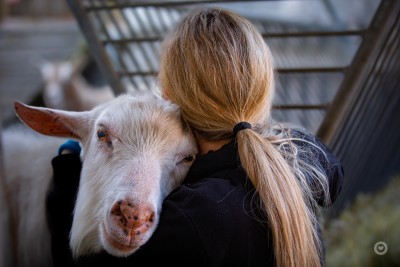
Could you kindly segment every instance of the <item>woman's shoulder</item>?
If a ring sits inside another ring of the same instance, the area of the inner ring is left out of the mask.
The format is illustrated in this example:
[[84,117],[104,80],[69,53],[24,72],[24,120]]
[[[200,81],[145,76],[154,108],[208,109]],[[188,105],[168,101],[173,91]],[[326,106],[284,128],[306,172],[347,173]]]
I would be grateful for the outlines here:
[[244,196],[244,189],[243,185],[239,183],[235,183],[231,180],[226,178],[216,178],[211,177],[207,178],[203,178],[193,183],[182,185],[172,192],[164,201],[164,205],[168,204],[175,205],[186,212],[189,213],[199,214],[199,211],[207,213],[214,212],[218,212],[221,207],[226,211],[227,211],[226,207],[230,206],[234,206],[237,199],[237,197]]
[[164,202],[171,202],[190,212],[193,208],[198,209],[206,208],[204,212],[228,212],[231,210],[236,210],[237,205],[245,203],[250,203],[255,193],[254,187],[251,183],[243,169],[241,168],[239,163],[235,163],[217,169],[213,171],[209,171],[206,175],[200,174],[198,178],[187,180],[167,197]]
[[[190,225],[191,231],[196,234],[196,239],[201,240],[201,244],[207,244],[203,249],[208,258],[216,262],[226,262],[226,256],[236,259],[241,259],[249,257],[251,255],[241,255],[244,257],[236,257],[245,251],[255,256],[254,260],[262,258],[265,263],[266,258],[271,257],[272,249],[268,254],[265,248],[271,245],[269,243],[270,238],[269,231],[259,213],[255,213],[252,207],[252,201],[255,201],[254,195],[254,191],[244,185],[233,182],[227,178],[215,178],[209,177],[189,185],[183,185],[174,191],[165,199],[163,207],[164,218],[171,217],[171,221],[179,213],[186,221],[186,226]],[[165,228],[165,223],[160,222],[160,226]]]

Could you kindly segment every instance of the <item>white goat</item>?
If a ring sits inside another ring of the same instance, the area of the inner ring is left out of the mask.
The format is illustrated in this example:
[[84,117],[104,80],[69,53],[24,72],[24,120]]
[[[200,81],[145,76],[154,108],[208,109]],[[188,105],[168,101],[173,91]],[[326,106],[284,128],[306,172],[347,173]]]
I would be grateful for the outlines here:
[[[103,249],[114,256],[126,256],[132,254],[150,238],[158,223],[162,200],[181,183],[186,174],[197,151],[193,137],[182,123],[179,110],[174,104],[153,96],[143,96],[137,97],[122,95],[89,111],[81,112],[73,112],[28,106],[20,103],[16,103],[16,111],[20,119],[34,130],[45,135],[73,138],[80,141],[82,149],[81,157],[83,162],[78,194],[74,212],[70,243],[74,257],[98,252]],[[65,139],[42,136],[43,143],[34,144],[35,140],[29,139],[10,147],[9,140],[4,140],[6,154],[18,148],[24,152],[13,161],[5,164],[21,164],[16,166],[5,166],[9,193],[15,194],[12,209],[16,213],[14,222],[18,225],[17,237],[19,266],[47,266],[50,261],[49,236],[45,219],[45,193],[51,177],[50,160],[57,148]],[[37,145],[41,147],[36,150],[31,149]]]
[[90,110],[98,105],[114,98],[114,94],[111,88],[107,85],[99,87],[91,86],[78,71],[77,64],[72,61],[57,61],[55,62],[44,62],[40,65],[40,69],[44,83],[43,100],[46,107],[51,108],[73,111],[85,111]]

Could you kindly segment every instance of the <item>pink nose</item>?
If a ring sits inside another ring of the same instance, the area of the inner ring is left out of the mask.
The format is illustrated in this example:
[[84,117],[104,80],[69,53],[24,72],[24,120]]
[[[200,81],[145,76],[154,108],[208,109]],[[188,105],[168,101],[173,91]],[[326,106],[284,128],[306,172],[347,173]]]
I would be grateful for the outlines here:
[[114,204],[110,212],[111,221],[114,227],[121,229],[126,237],[132,237],[136,235],[140,235],[146,232],[154,224],[155,214],[152,208],[146,205],[133,205],[131,200],[121,200]]

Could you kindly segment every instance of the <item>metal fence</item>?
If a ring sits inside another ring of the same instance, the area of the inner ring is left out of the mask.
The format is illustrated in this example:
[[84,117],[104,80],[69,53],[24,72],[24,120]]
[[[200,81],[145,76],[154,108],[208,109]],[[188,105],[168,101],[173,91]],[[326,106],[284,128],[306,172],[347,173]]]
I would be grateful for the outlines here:
[[[155,86],[162,38],[184,14],[201,5],[218,5],[241,12],[241,5],[245,4],[249,8],[267,8],[272,1],[117,1],[110,2],[104,1],[83,1],[69,0],[69,4],[78,21],[96,60],[117,94],[133,90],[146,90]],[[274,108],[274,116],[277,120],[288,121],[304,127],[311,132],[316,132],[324,117],[325,113],[337,90],[343,77],[343,73],[351,61],[359,45],[364,29],[348,29],[338,26],[303,25],[298,23],[277,21],[263,17],[249,17],[265,38],[272,50],[277,68],[277,95]]]

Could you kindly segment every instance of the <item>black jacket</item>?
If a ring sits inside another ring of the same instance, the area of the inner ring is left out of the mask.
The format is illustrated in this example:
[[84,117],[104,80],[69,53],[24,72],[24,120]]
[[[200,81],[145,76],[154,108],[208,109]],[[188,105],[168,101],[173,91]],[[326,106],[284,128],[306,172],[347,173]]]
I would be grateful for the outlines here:
[[[233,141],[217,151],[198,157],[192,166],[182,186],[173,191],[164,201],[159,224],[154,234],[144,246],[132,255],[126,258],[117,258],[104,253],[81,258],[73,263],[77,266],[93,266],[101,264],[112,266],[136,266],[141,263],[150,264],[174,264],[174,266],[274,266],[274,255],[269,230],[266,224],[261,222],[264,216],[254,207],[254,187],[240,166],[234,142]],[[68,236],[72,222],[72,212],[78,184],[81,165],[77,154],[59,156],[53,159],[54,177],[54,185],[50,190],[47,198],[48,220],[52,236],[52,250],[55,266],[68,266],[73,264],[68,245]],[[328,156],[328,161],[319,150],[315,150],[317,160],[314,164],[319,164],[325,168],[328,174],[330,189],[330,195],[333,203],[340,191],[343,179],[343,171],[339,162],[325,146],[313,137],[307,135],[306,139],[319,145]],[[295,133],[304,137],[302,133]]]

